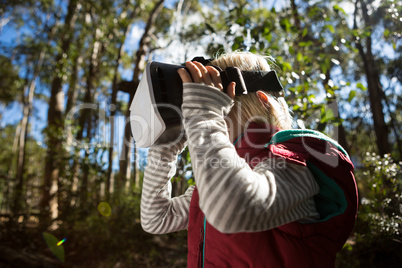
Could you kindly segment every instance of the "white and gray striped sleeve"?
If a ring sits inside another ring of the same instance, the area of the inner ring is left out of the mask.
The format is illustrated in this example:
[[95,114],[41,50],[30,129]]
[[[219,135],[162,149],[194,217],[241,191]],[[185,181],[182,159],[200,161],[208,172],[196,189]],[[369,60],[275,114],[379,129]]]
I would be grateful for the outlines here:
[[225,94],[210,86],[191,83],[185,83],[184,87],[182,108],[184,117],[184,126],[187,134],[194,175],[200,198],[199,204],[209,223],[221,232],[227,233],[259,231],[270,229],[290,222],[313,219],[318,217],[312,197],[319,192],[319,187],[311,173],[306,167],[285,163],[280,168],[272,163],[273,160],[267,160],[258,164],[253,171],[243,158],[239,157],[229,138],[226,124],[224,118],[229,111],[233,101]]
[[144,172],[144,176],[141,203],[141,224],[143,229],[147,232],[155,234],[162,234],[186,229],[188,225],[188,219],[189,207],[194,187],[190,187],[183,195],[171,198],[171,192],[172,188],[170,179],[174,176],[176,170],[177,156],[180,150],[181,145],[173,146],[154,146],[150,148],[148,155],[147,165]]

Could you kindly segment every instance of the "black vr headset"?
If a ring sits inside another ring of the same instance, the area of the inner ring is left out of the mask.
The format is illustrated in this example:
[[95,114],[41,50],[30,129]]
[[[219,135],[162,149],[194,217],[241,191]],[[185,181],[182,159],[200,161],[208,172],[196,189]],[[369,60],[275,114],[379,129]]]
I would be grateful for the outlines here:
[[[162,144],[170,142],[181,137],[184,133],[182,122],[181,110],[183,87],[181,79],[177,72],[178,69],[186,67],[179,65],[175,65],[158,62],[149,62],[146,67],[141,80],[139,84],[130,107],[130,120],[132,135],[138,147],[148,147],[154,144]],[[213,66],[220,71],[224,92],[231,82],[236,82],[235,94],[237,96],[246,94],[260,90],[273,91],[281,91],[283,88],[277,76],[275,71],[242,71],[236,67],[229,67],[222,71],[219,67]],[[207,66],[212,60],[207,60],[202,57],[196,57],[191,61],[197,61]]]

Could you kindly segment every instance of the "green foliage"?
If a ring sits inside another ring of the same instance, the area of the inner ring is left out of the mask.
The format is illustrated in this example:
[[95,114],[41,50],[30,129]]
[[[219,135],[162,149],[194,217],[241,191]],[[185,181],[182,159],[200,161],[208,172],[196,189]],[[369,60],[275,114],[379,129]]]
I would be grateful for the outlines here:
[[18,73],[18,69],[13,65],[10,59],[0,54],[0,102],[6,105],[10,102],[20,98],[23,92],[23,81],[20,77]]
[[370,234],[375,235],[379,233],[387,234],[387,236],[396,237],[402,235],[402,210],[401,212],[402,200],[401,189],[402,183],[401,162],[397,163],[388,155],[385,155],[382,159],[379,155],[367,153],[363,161],[364,168],[362,171],[361,176],[367,180],[367,186],[369,189],[366,196],[362,196],[362,206],[367,214],[363,214],[363,220],[370,223]]
[[[73,211],[69,215],[62,223],[57,231],[57,235],[61,237],[67,237],[67,241],[64,245],[65,249],[65,263],[67,266],[80,264],[89,267],[112,267],[119,263],[121,267],[160,267],[171,263],[171,267],[176,267],[172,264],[179,262],[185,263],[186,257],[186,232],[174,234],[156,236],[145,232],[141,228],[139,219],[140,213],[140,201],[141,193],[138,189],[132,193],[128,193],[120,195],[117,201],[109,203],[111,210],[111,216],[103,216],[95,203],[92,207],[83,214],[78,209]],[[78,249],[84,250],[85,254],[76,251]]]
[[402,197],[401,193],[402,187],[402,180],[401,163],[397,163],[388,155],[381,157],[373,153],[367,153],[362,163],[363,166],[356,172],[356,178],[358,182],[360,195],[360,204],[356,223],[353,234],[343,249],[338,255],[338,267],[396,267],[402,262]]
[[[10,204],[13,191],[12,187],[9,187],[15,184],[10,185],[10,181],[14,183],[14,179],[16,175],[17,157],[16,145],[17,145],[15,137],[18,133],[18,125],[8,125],[3,128],[0,127],[0,143],[2,146],[0,152],[0,208],[3,214]],[[28,213],[35,212],[39,196],[39,179],[43,173],[43,168],[42,164],[45,156],[45,150],[41,143],[29,136],[26,143],[26,149],[25,160],[27,164],[25,168],[23,191],[25,194],[29,190],[29,195],[24,202],[23,210]]]
[[104,254],[109,254],[108,250],[115,250],[124,244],[130,243],[129,239],[123,239],[123,237],[135,237],[134,233],[138,231],[139,205],[139,195],[129,196],[122,196],[119,200],[119,204],[110,204],[111,210],[111,215],[106,217],[98,209],[98,204],[94,204],[85,211],[84,217],[79,215],[83,215],[79,208],[73,211],[66,218],[60,228],[61,233],[65,232],[68,237],[69,243],[74,247],[80,248],[84,244],[89,256],[93,254],[100,257]]
[[16,133],[16,126],[12,125],[9,125],[4,128],[0,128],[0,142],[2,145],[2,150],[0,150],[0,177],[5,178],[7,177],[11,167],[15,165],[15,159],[13,159],[13,150],[14,136]]
[[356,91],[355,90],[351,90],[349,93],[348,102],[351,102],[354,97],[355,97],[356,93]]

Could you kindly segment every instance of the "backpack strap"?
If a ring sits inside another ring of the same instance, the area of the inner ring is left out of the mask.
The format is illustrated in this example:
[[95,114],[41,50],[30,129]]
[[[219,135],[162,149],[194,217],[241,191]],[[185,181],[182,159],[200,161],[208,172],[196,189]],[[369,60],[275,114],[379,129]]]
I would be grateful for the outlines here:
[[349,155],[348,154],[342,146],[340,146],[338,142],[318,131],[306,129],[292,129],[288,130],[285,130],[279,131],[274,135],[269,143],[264,146],[267,147],[272,144],[274,145],[276,144],[285,142],[295,138],[301,138],[308,137],[315,138],[326,141],[332,144],[348,158],[350,159]]

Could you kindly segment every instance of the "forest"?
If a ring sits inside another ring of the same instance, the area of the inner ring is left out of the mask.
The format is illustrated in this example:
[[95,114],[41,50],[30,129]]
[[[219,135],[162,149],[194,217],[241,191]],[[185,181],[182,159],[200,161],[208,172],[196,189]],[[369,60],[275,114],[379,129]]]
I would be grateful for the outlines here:
[[[355,175],[359,191],[359,210],[354,230],[337,257],[336,267],[399,267],[402,262],[402,178],[401,174],[402,152],[401,128],[402,112],[402,2],[395,0],[172,0],[4,0],[0,5],[0,267],[187,267],[187,235],[185,231],[163,235],[152,235],[143,231],[140,224],[140,207],[143,172],[146,165],[147,149],[136,147],[129,124],[129,108],[146,63],[152,60],[180,64],[197,56],[213,57],[229,51],[247,51],[273,57],[271,63],[286,91],[286,100],[293,113],[295,128],[302,126],[320,131],[338,141],[350,155],[355,167]],[[189,153],[186,149],[179,158],[177,171],[172,179],[174,195],[182,194],[194,181]]]

